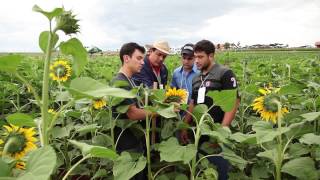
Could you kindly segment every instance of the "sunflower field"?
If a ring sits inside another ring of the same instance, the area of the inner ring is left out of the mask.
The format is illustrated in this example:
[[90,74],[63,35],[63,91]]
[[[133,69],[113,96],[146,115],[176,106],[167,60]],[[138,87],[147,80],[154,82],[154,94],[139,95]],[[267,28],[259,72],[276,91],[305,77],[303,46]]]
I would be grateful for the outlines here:
[[[320,179],[320,51],[230,51],[216,52],[216,61],[231,68],[237,76],[241,101],[240,106],[230,128],[224,127],[214,122],[208,112],[211,107],[202,104],[195,107],[192,113],[194,124],[190,125],[182,121],[179,111],[187,109],[186,100],[188,95],[182,90],[172,89],[168,87],[164,90],[155,90],[138,87],[129,91],[110,85],[111,78],[119,71],[121,63],[118,56],[98,56],[89,58],[86,50],[80,40],[75,37],[79,29],[78,21],[72,11],[68,11],[63,8],[56,8],[51,11],[45,11],[35,5],[33,11],[47,18],[50,26],[39,35],[39,44],[42,54],[0,54],[0,180],[23,179],[37,180],[52,179],[106,179],[127,180],[144,171],[150,180],[211,180],[218,179],[218,174],[215,166],[209,163],[206,157],[220,156],[228,160],[231,166],[228,179],[266,179],[287,180],[291,179],[314,180]],[[134,130],[135,134],[145,140],[146,152],[142,154],[124,151],[120,154],[116,151],[120,136],[129,129]],[[139,123],[121,118],[120,114],[125,113],[129,106],[118,106],[126,98],[137,98],[139,102],[150,113],[142,127]],[[231,110],[236,100],[236,90],[226,90],[218,92],[210,92],[206,94],[214,100],[214,106],[219,106],[226,112]],[[174,69],[180,65],[180,57],[175,54],[166,59],[165,63],[169,71],[169,79]],[[192,137],[189,144],[182,144],[176,136],[182,130],[189,130]],[[154,113],[160,116],[160,128],[153,128]],[[59,41],[58,30],[70,36],[68,41]],[[200,137],[205,135],[211,138],[197,149]],[[155,143],[152,136],[154,132],[160,133],[160,143]],[[120,129],[117,134],[115,128]]]

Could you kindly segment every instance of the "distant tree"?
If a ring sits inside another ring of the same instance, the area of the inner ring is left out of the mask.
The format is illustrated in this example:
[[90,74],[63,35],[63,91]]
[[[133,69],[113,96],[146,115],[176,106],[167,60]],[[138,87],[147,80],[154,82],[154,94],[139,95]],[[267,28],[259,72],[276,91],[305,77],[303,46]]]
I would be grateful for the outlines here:
[[96,53],[102,53],[102,50],[97,47],[94,47],[89,50],[88,51],[89,54],[92,55]]
[[225,42],[224,44],[224,48],[227,49],[231,48],[230,47],[230,43],[229,42]]

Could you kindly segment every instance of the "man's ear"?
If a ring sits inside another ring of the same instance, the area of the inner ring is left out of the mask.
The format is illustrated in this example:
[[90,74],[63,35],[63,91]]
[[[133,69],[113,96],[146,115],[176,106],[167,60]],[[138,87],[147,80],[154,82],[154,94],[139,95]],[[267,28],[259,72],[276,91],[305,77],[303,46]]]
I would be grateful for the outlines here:
[[212,60],[214,59],[214,53],[210,53],[209,55],[209,59]]
[[129,61],[130,56],[128,55],[124,55],[123,57],[124,63],[128,63]]

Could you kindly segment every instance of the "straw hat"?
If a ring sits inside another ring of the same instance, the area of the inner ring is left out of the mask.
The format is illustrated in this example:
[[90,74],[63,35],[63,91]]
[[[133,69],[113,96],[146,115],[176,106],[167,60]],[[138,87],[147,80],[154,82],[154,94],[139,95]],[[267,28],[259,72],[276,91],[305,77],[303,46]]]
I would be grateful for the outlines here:
[[145,46],[149,49],[150,48],[155,48],[162,52],[166,54],[170,54],[170,49],[169,45],[167,41],[163,41],[161,40],[159,41],[155,41],[152,45],[148,44]]

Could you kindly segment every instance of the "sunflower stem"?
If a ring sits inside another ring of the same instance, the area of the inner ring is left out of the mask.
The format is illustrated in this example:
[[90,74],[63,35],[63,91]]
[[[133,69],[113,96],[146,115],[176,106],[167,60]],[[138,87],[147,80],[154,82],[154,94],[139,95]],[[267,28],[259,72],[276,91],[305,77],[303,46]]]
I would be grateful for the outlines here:
[[278,146],[277,155],[278,155],[275,163],[276,167],[276,180],[281,180],[281,170],[283,158],[284,154],[282,144],[282,122],[281,103],[279,101],[275,100],[274,102],[277,104],[278,110],[277,122],[278,128],[277,127],[278,135]]
[[46,55],[44,65],[43,81],[42,96],[42,104],[43,102],[41,109],[41,122],[42,120],[41,126],[42,132],[41,130],[42,135],[41,138],[42,138],[41,142],[42,142],[41,146],[47,146],[49,143],[48,132],[47,128],[48,128],[48,115],[49,95],[49,67],[51,58],[52,48],[52,34],[51,19],[49,22],[49,30],[48,42],[46,51]]
[[[150,121],[149,123],[150,119],[149,114],[148,112],[146,115],[146,127],[145,138],[146,142],[147,156],[147,163],[148,175],[148,179],[151,180],[153,176],[152,177],[151,164],[151,156],[150,151],[151,153],[150,144]],[[148,93],[145,89],[145,106],[148,106]]]

